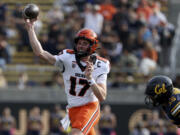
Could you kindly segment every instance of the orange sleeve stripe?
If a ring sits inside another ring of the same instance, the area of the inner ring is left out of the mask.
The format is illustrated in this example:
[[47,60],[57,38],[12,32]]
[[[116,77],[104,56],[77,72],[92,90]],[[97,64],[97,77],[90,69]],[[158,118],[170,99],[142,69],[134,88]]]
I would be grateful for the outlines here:
[[73,51],[75,50],[68,49],[67,48],[66,52],[72,54],[76,53]]
[[98,117],[99,113],[100,115],[99,109],[99,105],[97,109],[95,112],[92,116],[91,118],[82,130],[83,134],[86,135],[88,132],[90,128],[91,130],[91,126],[92,127],[94,122],[95,122]]
[[108,60],[102,57],[98,56],[97,55],[97,59],[102,61],[107,62]]

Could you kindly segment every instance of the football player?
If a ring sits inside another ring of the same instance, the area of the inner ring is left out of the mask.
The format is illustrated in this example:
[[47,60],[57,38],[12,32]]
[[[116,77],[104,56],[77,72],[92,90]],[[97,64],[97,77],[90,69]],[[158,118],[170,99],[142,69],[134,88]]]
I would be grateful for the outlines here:
[[173,85],[172,81],[169,77],[165,76],[154,76],[148,81],[147,86],[145,92],[146,97],[145,99],[145,103],[149,105],[157,106],[161,107],[168,117],[172,122],[173,123],[179,127],[180,127],[180,91],[178,88],[174,88]]
[[46,51],[42,48],[40,43],[38,40],[34,30],[34,24],[35,20],[25,19],[25,23],[28,33],[32,49],[35,54],[40,57],[44,59],[50,63],[58,67],[62,73],[64,81],[65,88],[65,92],[67,97],[68,107],[67,105],[68,111],[68,116],[63,122],[65,129],[69,125],[67,121],[69,117],[72,128],[71,135],[95,135],[94,126],[98,123],[100,111],[99,102],[105,100],[107,92],[106,87],[107,74],[109,73],[109,61],[98,56],[93,55],[98,48],[98,41],[96,33],[90,29],[83,29],[79,31],[75,37],[74,41],[75,45],[73,50],[66,49],[59,53],[59,55],[53,55]]

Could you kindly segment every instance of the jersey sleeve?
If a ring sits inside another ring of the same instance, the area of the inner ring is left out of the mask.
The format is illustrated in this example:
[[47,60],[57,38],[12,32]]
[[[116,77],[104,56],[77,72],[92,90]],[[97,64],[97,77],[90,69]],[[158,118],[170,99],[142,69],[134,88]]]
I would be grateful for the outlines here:
[[[99,61],[100,63],[99,64],[100,68],[99,69],[96,73],[96,82],[99,83],[106,83],[107,79],[107,76],[110,71],[110,64],[108,60],[106,61]],[[97,62],[97,66],[98,68],[98,64]]]
[[[110,63],[107,59],[106,61],[97,61],[101,63],[100,64],[101,66],[100,65],[101,69],[101,74],[108,74],[110,71]],[[97,65],[98,67],[98,62]]]
[[180,118],[180,94],[178,94],[174,96],[170,99],[175,102],[172,102],[171,108],[170,111],[172,116],[176,118],[176,117]]
[[171,116],[170,117],[172,116],[172,120],[171,118],[172,122],[176,125],[179,125],[180,127],[180,90],[178,88],[174,88],[173,91],[173,93],[169,101],[170,107],[170,112]]
[[55,64],[54,65],[62,72],[64,72],[65,68],[64,65],[66,57],[66,50],[61,51],[58,55],[54,55],[54,56],[56,60]]
[[104,73],[108,74],[110,71],[110,63],[111,62],[107,61],[104,67]]
[[107,74],[101,74],[103,75],[99,75],[96,80],[96,83],[104,83],[102,84],[106,83],[107,79]]

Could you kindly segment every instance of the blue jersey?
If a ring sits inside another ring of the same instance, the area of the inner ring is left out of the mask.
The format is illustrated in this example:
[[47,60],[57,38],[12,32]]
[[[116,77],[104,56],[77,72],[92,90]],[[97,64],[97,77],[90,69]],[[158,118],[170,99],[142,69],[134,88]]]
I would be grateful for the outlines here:
[[176,88],[173,89],[173,94],[171,96],[167,106],[164,106],[162,107],[168,117],[173,123],[179,127],[180,127],[180,89]]

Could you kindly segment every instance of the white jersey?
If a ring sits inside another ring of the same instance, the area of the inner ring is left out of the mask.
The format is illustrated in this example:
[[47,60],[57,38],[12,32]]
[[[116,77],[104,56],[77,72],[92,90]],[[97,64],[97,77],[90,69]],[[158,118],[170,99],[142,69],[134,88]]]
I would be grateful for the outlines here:
[[[55,55],[56,61],[55,66],[56,66],[62,69],[62,62],[63,64],[63,71],[62,71],[64,82],[65,87],[65,91],[67,98],[68,104],[68,108],[79,106],[86,104],[90,102],[98,101],[97,97],[96,97],[91,89],[89,84],[85,76],[85,72],[81,70],[76,61],[75,55],[73,50],[65,49],[67,50],[63,50],[59,55]],[[109,61],[98,56],[95,64],[94,65],[94,71],[92,72],[92,76],[96,83],[104,83],[105,85],[107,78],[107,74],[108,74],[110,69],[109,66]],[[86,63],[81,63],[84,64]]]

